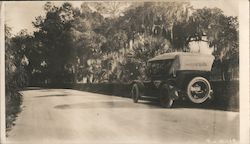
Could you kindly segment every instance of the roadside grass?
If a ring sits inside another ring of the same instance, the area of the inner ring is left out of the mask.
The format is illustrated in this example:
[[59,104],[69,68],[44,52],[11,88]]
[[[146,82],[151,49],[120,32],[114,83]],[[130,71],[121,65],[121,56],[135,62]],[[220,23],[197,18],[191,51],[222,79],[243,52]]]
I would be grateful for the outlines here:
[[15,124],[15,121],[18,115],[21,111],[22,110],[21,107],[22,102],[23,98],[22,100],[22,95],[18,92],[13,92],[9,93],[6,93],[6,99],[7,97],[6,102],[6,135],[8,138],[8,133],[12,128]]

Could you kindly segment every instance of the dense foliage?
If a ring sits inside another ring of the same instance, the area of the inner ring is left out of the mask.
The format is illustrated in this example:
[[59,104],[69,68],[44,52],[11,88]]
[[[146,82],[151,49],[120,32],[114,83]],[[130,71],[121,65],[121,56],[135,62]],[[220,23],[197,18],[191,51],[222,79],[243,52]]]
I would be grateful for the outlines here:
[[27,37],[22,32],[17,36],[13,38],[11,36],[11,32],[10,34],[11,29],[9,27],[5,26],[5,49],[6,47],[5,55],[6,61],[5,65],[6,83],[6,126],[7,130],[10,128],[16,116],[16,115],[20,110],[20,105],[22,101],[22,98],[20,93],[19,92],[27,83],[27,77],[24,66],[25,65],[24,54],[22,50],[22,49],[26,48],[24,47],[26,46],[21,44],[26,43]]
[[[33,23],[34,27],[37,28],[33,35],[23,33],[14,37],[15,47],[18,51],[17,62],[27,57],[28,65],[23,65],[32,83],[50,83],[54,84],[72,82],[127,82],[133,79],[143,78],[145,69],[146,60],[158,54],[175,51],[190,51],[189,43],[195,41],[206,41],[210,47],[214,49],[213,53],[218,61],[218,65],[222,70],[227,72],[233,66],[238,66],[238,55],[239,51],[238,34],[238,18],[224,15],[220,9],[214,8],[193,9],[189,2],[140,2],[131,4],[124,2],[111,2],[107,3],[101,2],[98,3],[84,2],[80,8],[74,8],[68,1],[60,6],[55,6],[53,3],[49,2],[44,5],[45,16],[38,16]],[[227,61],[227,63],[222,62]]]

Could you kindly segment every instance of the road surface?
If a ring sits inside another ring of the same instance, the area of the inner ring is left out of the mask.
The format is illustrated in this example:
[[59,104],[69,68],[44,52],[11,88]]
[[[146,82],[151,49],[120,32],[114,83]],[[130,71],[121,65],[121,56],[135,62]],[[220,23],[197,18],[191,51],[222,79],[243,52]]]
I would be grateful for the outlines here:
[[139,144],[143,143],[150,144],[154,144],[188,143],[237,143],[239,136],[239,112],[234,112],[194,108],[180,108],[164,109],[147,101],[142,101],[136,104],[129,98],[118,97],[67,89],[35,89],[23,91],[23,109],[16,120],[16,124],[8,134],[7,142],[15,144],[48,144],[106,144]]

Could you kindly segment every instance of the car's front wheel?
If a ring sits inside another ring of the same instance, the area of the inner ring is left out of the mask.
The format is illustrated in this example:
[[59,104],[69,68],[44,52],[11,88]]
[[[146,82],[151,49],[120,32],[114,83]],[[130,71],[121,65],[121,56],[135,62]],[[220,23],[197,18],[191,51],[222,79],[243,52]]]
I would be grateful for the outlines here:
[[133,84],[131,91],[131,96],[132,98],[134,103],[137,103],[140,97],[140,92],[138,84]]
[[163,84],[161,88],[160,95],[160,105],[165,108],[171,108],[173,104],[174,100],[171,98],[169,93],[168,86],[167,84]]
[[211,99],[211,93],[210,95],[211,90],[211,86],[209,82],[206,78],[202,77],[195,77],[188,83],[187,90],[187,95],[190,101],[194,103],[199,104],[204,103],[206,100]]

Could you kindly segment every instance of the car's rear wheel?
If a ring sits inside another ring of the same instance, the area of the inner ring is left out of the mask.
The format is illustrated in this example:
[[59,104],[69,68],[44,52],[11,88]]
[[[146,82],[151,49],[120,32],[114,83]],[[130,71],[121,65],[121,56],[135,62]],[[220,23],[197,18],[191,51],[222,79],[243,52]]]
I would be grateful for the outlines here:
[[187,90],[187,95],[190,101],[194,103],[199,104],[203,103],[210,98],[211,98],[210,91],[211,93],[211,86],[208,80],[202,77],[195,77],[188,83]]
[[174,100],[170,98],[168,87],[168,85],[167,84],[163,84],[161,88],[160,95],[160,105],[165,108],[171,108],[173,104]]
[[131,91],[131,95],[134,103],[137,103],[140,97],[140,92],[138,84],[133,84]]

